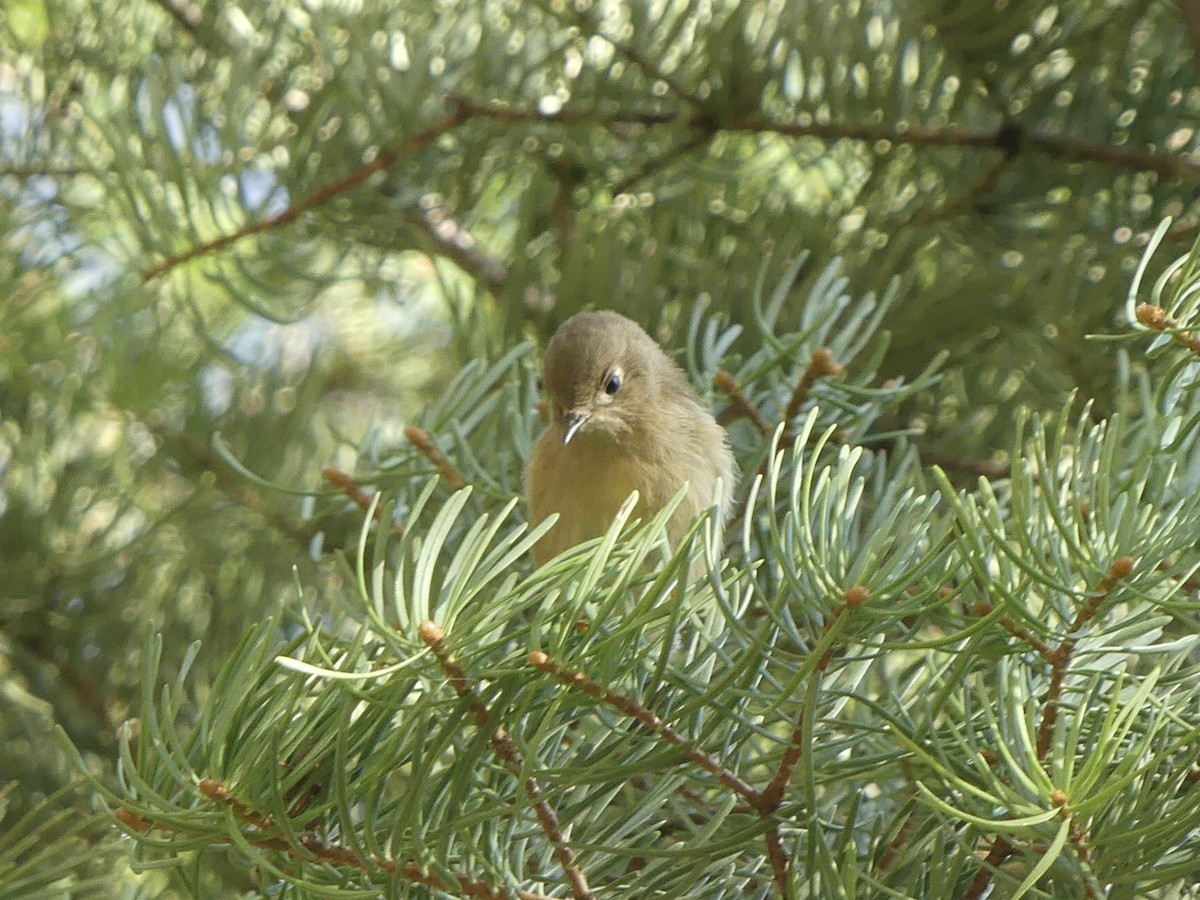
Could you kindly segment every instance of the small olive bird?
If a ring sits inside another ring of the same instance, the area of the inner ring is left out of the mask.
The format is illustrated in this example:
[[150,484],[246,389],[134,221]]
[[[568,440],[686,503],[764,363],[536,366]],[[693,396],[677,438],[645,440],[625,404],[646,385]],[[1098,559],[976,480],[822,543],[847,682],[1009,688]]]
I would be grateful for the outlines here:
[[560,518],[533,550],[539,565],[572,546],[605,533],[625,500],[635,489],[640,496],[634,513],[645,520],[660,511],[686,483],[689,491],[668,522],[668,539],[676,544],[694,517],[712,503],[719,478],[722,525],[731,509],[736,467],[724,431],[697,397],[684,373],[640,326],[616,312],[581,312],[561,324],[545,351],[543,382],[550,401],[550,425],[536,442],[526,473],[527,497],[535,525],[556,512]]

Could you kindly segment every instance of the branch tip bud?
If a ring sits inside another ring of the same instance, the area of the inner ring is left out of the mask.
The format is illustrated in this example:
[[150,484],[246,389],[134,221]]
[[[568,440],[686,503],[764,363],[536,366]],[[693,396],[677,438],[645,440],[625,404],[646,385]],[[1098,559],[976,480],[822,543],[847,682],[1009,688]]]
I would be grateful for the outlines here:
[[847,590],[843,597],[846,608],[851,610],[855,609],[862,605],[869,597],[869,592],[867,588],[861,585],[857,585]]
[[1137,305],[1135,312],[1136,317],[1140,324],[1150,327],[1161,327],[1165,319],[1165,311],[1160,307],[1147,303],[1142,303]]
[[813,352],[810,364],[816,377],[840,375],[844,368],[834,357],[831,350],[826,347],[822,347]]
[[1120,556],[1112,564],[1108,574],[1111,579],[1122,579],[1127,577],[1132,572],[1135,562],[1133,558],[1129,556]]
[[198,784],[198,789],[201,794],[207,798],[213,800],[221,800],[227,793],[222,785],[214,779],[207,778],[201,780]]
[[118,807],[114,812],[114,816],[124,825],[131,830],[140,831],[144,831],[152,828],[154,824],[128,809],[123,807]]

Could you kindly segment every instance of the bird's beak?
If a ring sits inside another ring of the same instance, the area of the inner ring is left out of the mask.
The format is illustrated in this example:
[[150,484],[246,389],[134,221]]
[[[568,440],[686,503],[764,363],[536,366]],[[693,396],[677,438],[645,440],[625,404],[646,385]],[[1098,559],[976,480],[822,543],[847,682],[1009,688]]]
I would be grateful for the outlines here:
[[565,416],[566,422],[566,426],[563,437],[563,446],[569,444],[571,440],[589,418],[590,414],[585,412],[575,411],[570,411]]

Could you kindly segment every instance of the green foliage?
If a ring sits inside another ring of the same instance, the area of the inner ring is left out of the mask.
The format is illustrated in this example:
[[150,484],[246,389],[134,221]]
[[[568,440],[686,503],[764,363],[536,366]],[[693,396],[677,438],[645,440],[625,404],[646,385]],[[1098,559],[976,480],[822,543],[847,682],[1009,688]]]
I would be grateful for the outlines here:
[[[79,809],[80,799],[72,785],[49,797],[23,815],[13,817],[4,834],[0,835],[0,891],[7,897],[38,898],[101,898],[110,896],[115,877],[125,870],[123,849],[106,840],[106,817],[96,813],[86,813]],[[16,788],[15,783],[0,788],[0,820],[8,820],[8,803]],[[131,880],[126,896],[132,899],[153,895],[140,892]],[[75,809],[64,801],[75,800]]]
[[[223,665],[207,704],[184,716],[185,682],[166,686],[151,664],[136,737],[123,746],[119,789],[98,788],[138,840],[142,865],[204,846],[298,896],[420,895],[423,884],[451,896],[559,896],[570,881],[619,896],[978,896],[990,880],[1004,896],[1136,896],[1200,876],[1200,726],[1196,664],[1200,514],[1193,503],[1200,443],[1178,412],[1129,424],[1062,415],[1027,422],[1011,478],[959,490],[936,468],[932,485],[900,436],[878,451],[879,422],[917,386],[871,386],[882,347],[870,337],[871,304],[845,301],[831,272],[809,298],[804,332],[775,332],[776,303],[756,296],[757,353],[742,360],[725,352],[740,336],[701,316],[692,325],[697,372],[726,364],[762,411],[782,411],[811,353],[828,342],[846,362],[846,374],[822,380],[774,436],[736,427],[735,441],[746,472],[746,505],[723,548],[706,518],[682,546],[661,552],[669,510],[640,525],[619,517],[607,535],[530,572],[526,554],[535,539],[513,509],[522,452],[537,428],[523,349],[491,367],[470,366],[425,418],[468,488],[452,491],[428,475],[429,456],[415,447],[379,466],[382,491],[365,522],[334,621],[315,617],[328,604],[301,597],[309,613],[299,627],[274,617],[253,628]],[[1196,254],[1176,267],[1173,309],[1196,288]],[[707,561],[708,575],[690,585],[684,579],[697,557]]]
[[[507,727],[597,892],[772,892],[783,849],[796,892],[952,895],[982,876],[1000,891],[1135,895],[1194,879],[1188,637],[1195,633],[1196,338],[1195,256],[1166,264],[1197,231],[1197,30],[1182,3],[894,3],[413,0],[198,3],[187,0],[13,0],[0,8],[0,772],[13,783],[0,814],[0,895],[210,896],[386,890],[431,895],[428,874],[568,895],[561,857],[491,726]],[[521,468],[537,431],[536,350],[556,324],[584,305],[615,307],[641,321],[675,354],[729,427],[748,504],[717,553],[706,525],[664,558],[652,523],[534,573],[522,554]],[[790,790],[757,805],[625,710],[530,664],[534,650],[643,705],[760,793],[804,726]],[[433,617],[491,718],[484,728],[418,626]],[[81,763],[135,842],[66,791]],[[360,871],[323,851],[415,863],[417,871]],[[669,586],[701,554],[718,566],[697,590]],[[1155,332],[1147,355],[1084,336],[1143,341],[1129,326]],[[1127,555],[1130,575],[1105,581]]]

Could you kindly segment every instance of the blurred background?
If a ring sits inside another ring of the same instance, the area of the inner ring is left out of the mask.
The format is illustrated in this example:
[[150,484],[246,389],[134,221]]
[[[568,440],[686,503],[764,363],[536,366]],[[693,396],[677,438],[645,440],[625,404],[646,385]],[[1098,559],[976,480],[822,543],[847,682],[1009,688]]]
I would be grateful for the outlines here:
[[942,379],[910,400],[897,427],[918,430],[921,454],[966,478],[1003,471],[1019,410],[1058,409],[1072,394],[1099,418],[1132,404],[1123,354],[1085,336],[1117,331],[1136,262],[1162,218],[1174,217],[1151,275],[1190,246],[1200,226],[1200,13],[1186,0],[816,2],[812,0],[242,0],[8,0],[0,10],[0,836],[0,858],[45,869],[14,841],[38,822],[56,837],[76,832],[89,848],[61,866],[61,880],[10,881],[5,896],[114,896],[120,888],[165,896],[176,874],[127,872],[120,840],[92,816],[58,728],[102,778],[114,775],[117,732],[137,701],[147,630],[163,633],[162,678],[189,666],[187,690],[202,701],[215,667],[252,622],[305,590],[314,604],[337,591],[336,551],[356,541],[362,510],[322,474],[330,466],[369,493],[408,426],[465,362],[496,359],[522,341],[542,342],[565,317],[589,305],[622,310],[682,355],[696,309],[735,325],[749,320],[756,284],[775,288],[804,256],[781,321],[799,323],[806,291],[834,277],[845,297],[890,296],[882,377],[911,379],[943,353]]

